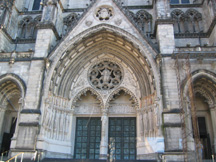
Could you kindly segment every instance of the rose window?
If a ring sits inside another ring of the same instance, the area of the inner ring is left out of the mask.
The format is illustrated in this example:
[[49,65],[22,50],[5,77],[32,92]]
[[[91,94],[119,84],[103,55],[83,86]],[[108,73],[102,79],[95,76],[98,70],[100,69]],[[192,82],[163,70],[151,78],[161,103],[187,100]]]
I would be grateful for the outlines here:
[[91,84],[96,88],[102,90],[109,90],[114,88],[120,84],[122,80],[123,74],[122,70],[118,64],[111,62],[107,60],[105,60],[95,65],[90,69],[89,74],[89,79]]
[[102,6],[98,8],[97,7],[95,15],[97,19],[101,21],[105,21],[110,20],[113,16],[113,8],[109,6]]

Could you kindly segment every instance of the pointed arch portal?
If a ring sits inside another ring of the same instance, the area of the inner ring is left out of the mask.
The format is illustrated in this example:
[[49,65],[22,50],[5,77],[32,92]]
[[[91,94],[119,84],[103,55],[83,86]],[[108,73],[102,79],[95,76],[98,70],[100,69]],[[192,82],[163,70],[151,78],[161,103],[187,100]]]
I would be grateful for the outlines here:
[[[139,159],[144,152],[135,149],[135,144],[139,144],[144,141],[138,139],[143,139],[144,133],[152,137],[157,136],[158,129],[157,125],[158,117],[155,113],[158,112],[155,102],[155,98],[160,91],[159,74],[158,68],[154,58],[156,54],[153,49],[149,49],[149,45],[145,46],[140,46],[141,42],[128,33],[110,25],[101,24],[75,36],[69,36],[49,55],[49,59],[52,61],[51,66],[47,72],[48,76],[45,81],[45,87],[44,91],[45,96],[51,94],[68,100],[68,109],[63,111],[67,111],[70,118],[67,137],[71,137],[71,151],[72,157],[78,159],[82,158],[87,159],[106,159],[108,151],[111,151],[108,145],[112,142],[111,137],[118,141],[119,137],[110,134],[112,128],[110,120],[114,120],[114,122],[121,122],[117,129],[121,127],[121,131],[116,133],[134,134],[132,136],[128,135],[127,138],[135,139],[131,143],[125,139],[125,142],[132,147],[127,148],[122,147],[121,153],[115,152],[113,156],[108,158],[116,157],[123,159]],[[44,108],[44,114],[56,114],[50,116],[51,120],[53,116],[62,116],[58,112],[61,107],[52,109],[52,105],[50,102],[49,106]],[[55,123],[60,123],[56,120],[50,130],[44,123],[44,136],[49,136],[56,140],[59,140],[51,135],[55,130]],[[142,115],[148,123],[142,123],[140,119]],[[90,134],[97,131],[100,130],[101,134]],[[62,138],[66,143],[67,138]],[[126,153],[124,155],[124,149],[127,149]],[[117,121],[119,117],[123,120]],[[123,123],[133,123],[133,125]],[[92,144],[91,139],[95,139]],[[81,149],[86,150],[82,153]],[[148,98],[151,98],[151,103]],[[98,127],[98,130],[93,128]]]

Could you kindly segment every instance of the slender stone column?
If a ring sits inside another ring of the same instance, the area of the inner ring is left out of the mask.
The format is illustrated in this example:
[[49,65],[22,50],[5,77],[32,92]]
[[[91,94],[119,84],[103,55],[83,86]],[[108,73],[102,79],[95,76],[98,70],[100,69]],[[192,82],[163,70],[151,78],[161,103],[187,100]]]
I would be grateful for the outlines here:
[[215,153],[214,151],[215,154],[216,152],[216,105],[212,105],[211,107],[210,105],[210,110],[212,122],[214,139],[213,145]]
[[143,155],[144,153],[145,155],[145,149],[146,151],[145,147],[144,134],[144,126],[143,111],[141,110],[137,110],[137,124],[136,122],[137,126],[137,159],[139,159],[139,160],[144,158]]
[[101,132],[101,136],[100,151],[100,159],[107,159],[108,149],[108,118],[107,111],[104,111],[101,118],[102,124]]
[[72,143],[71,156],[72,157],[74,157],[75,141],[75,137],[76,127],[76,118],[74,108],[75,110],[75,106],[72,106],[72,110],[69,117],[70,121],[69,122],[69,126],[71,129],[72,130],[68,133],[71,134],[68,136],[72,138],[69,139],[73,140],[70,142]]

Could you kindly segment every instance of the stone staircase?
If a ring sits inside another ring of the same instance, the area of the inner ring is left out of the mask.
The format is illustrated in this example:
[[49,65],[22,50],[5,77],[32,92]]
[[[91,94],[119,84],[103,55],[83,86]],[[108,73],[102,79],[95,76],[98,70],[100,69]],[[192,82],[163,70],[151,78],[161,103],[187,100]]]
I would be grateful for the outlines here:
[[96,160],[84,159],[86,160],[82,159],[84,160],[80,159],[81,160],[73,159],[44,159],[40,162],[158,162],[155,160],[112,160],[114,161],[106,160]]

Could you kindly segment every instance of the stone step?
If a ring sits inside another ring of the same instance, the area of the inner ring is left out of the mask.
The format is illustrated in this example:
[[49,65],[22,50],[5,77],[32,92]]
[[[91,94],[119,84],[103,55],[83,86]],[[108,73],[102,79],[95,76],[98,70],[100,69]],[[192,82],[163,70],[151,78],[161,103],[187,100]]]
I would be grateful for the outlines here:
[[44,159],[40,162],[157,162],[157,160],[112,160],[114,161],[108,160],[103,160],[87,159],[79,159],[81,160],[75,159]]

